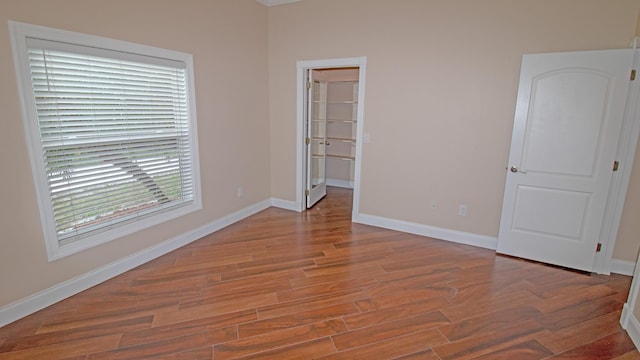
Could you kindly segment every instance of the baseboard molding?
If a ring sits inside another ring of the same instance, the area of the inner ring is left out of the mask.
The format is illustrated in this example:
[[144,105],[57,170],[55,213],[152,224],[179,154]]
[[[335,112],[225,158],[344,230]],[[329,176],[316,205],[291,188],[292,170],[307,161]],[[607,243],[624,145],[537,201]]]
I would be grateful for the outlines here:
[[271,206],[279,208],[298,212],[302,211],[302,209],[297,205],[295,201],[291,201],[274,198],[271,198],[270,202]]
[[632,340],[636,348],[640,349],[640,323],[637,318],[633,315],[633,311],[629,307],[627,303],[624,304],[620,322],[621,326],[626,330],[629,336]]
[[354,182],[352,181],[337,179],[331,179],[327,178],[326,181],[327,186],[341,187],[342,188],[353,189],[354,187]]
[[163,255],[177,249],[267,208],[272,205],[272,201],[269,199],[247,207],[193,230],[133,254],[74,278],[70,279],[10,304],[0,307],[0,327],[4,326],[19,319],[87,289]]
[[633,276],[635,268],[636,263],[631,261],[627,261],[623,260],[613,259],[611,264],[611,268],[610,272],[613,273],[630,276]]
[[364,214],[360,214],[355,218],[351,220],[354,222],[399,231],[430,237],[443,240],[495,250],[497,246],[497,238],[495,237],[481,235],[453,230],[404,221],[386,218],[373,215]]

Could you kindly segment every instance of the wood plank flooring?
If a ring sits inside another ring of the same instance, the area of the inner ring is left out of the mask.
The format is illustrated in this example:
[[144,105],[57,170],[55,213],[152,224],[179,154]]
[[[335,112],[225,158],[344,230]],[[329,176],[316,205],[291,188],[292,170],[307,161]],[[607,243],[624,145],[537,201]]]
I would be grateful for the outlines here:
[[351,191],[330,187],[328,197],[304,214],[271,208],[57,304],[0,329],[0,359],[62,359],[73,360],[122,359],[427,359],[437,360],[468,359],[640,359],[640,355],[618,321],[630,284],[630,277],[588,275],[513,258],[498,256],[492,251],[351,223],[350,218]]

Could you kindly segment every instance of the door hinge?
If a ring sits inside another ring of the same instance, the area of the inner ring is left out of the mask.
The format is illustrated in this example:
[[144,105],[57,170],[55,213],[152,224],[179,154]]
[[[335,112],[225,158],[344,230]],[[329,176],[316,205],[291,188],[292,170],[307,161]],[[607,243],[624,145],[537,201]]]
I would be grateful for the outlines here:
[[305,196],[309,196],[310,194],[310,192],[307,188],[305,191]]
[[600,252],[601,250],[602,245],[601,243],[597,243],[596,252]]
[[634,68],[632,71],[631,69],[630,79],[631,81],[635,80],[636,76],[636,71]]
[[306,145],[309,145],[310,143],[310,138],[308,137],[306,137],[305,140]]
[[311,89],[311,82],[309,81],[306,82],[306,87],[307,89]]
[[618,171],[619,166],[619,162],[618,161],[614,161],[613,167],[613,171]]

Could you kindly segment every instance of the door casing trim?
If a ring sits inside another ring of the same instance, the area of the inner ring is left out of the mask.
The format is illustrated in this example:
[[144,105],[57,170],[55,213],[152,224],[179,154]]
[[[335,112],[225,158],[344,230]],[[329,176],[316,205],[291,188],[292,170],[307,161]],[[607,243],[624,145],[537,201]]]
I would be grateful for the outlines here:
[[[631,174],[634,161],[640,128],[640,89],[639,80],[630,81],[626,102],[620,137],[616,153],[616,158],[621,165],[618,171],[612,177],[605,209],[605,215],[599,241],[602,245],[601,252],[597,253],[594,262],[593,271],[602,274],[610,274],[613,264],[613,255]],[[640,69],[640,50],[636,49],[634,52],[633,69]]]
[[296,210],[300,212],[306,209],[304,191],[306,162],[304,138],[305,138],[305,116],[304,112],[305,72],[308,69],[336,68],[345,67],[359,67],[359,85],[356,130],[356,148],[354,170],[353,205],[352,206],[352,219],[357,219],[359,215],[361,168],[363,134],[364,122],[364,109],[365,89],[366,69],[367,59],[365,55],[360,57],[327,59],[317,60],[305,60],[297,61],[297,75],[296,100],[297,106],[296,117]]

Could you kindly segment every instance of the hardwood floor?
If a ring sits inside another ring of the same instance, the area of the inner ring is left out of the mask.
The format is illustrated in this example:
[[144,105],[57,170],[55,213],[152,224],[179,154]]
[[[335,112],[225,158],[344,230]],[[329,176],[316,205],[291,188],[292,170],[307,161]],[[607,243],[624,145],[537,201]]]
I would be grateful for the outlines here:
[[0,359],[238,359],[477,359],[640,359],[640,354],[619,324],[622,305],[626,300],[631,278],[622,275],[592,276],[517,259],[498,256],[492,251],[356,224],[350,222],[351,191],[331,187],[328,197],[311,210],[301,214],[274,208],[269,209],[30,316],[0,329]]

